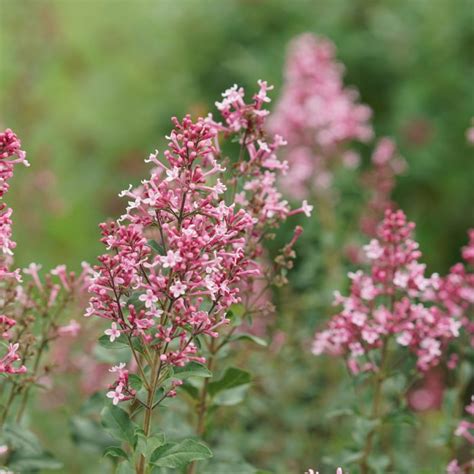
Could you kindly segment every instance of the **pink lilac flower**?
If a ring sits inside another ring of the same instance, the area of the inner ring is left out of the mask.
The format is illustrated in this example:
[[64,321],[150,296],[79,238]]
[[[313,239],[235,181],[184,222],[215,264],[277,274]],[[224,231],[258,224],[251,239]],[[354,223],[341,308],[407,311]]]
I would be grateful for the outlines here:
[[151,309],[158,300],[158,297],[154,294],[152,290],[148,289],[144,294],[140,295],[139,300],[145,303],[145,307],[149,309]]
[[75,337],[78,335],[81,328],[80,324],[76,321],[74,320],[70,320],[69,324],[62,326],[59,327],[57,331],[58,335],[63,336],[68,336]]
[[20,163],[26,166],[30,166],[26,158],[26,153],[21,148],[21,142],[15,133],[11,129],[7,129],[0,133],[0,199],[5,194],[9,186],[8,181],[13,175],[13,170],[15,165]]
[[[150,176],[137,188],[124,190],[120,195],[129,199],[125,213],[115,222],[101,224],[102,240],[108,252],[101,255],[89,289],[91,296],[86,316],[94,315],[111,321],[113,327],[105,334],[115,337],[118,332],[137,339],[158,353],[162,366],[183,366],[192,361],[205,362],[195,342],[196,335],[218,337],[220,328],[228,324],[227,313],[231,305],[242,302],[242,297],[254,280],[263,277],[265,272],[258,260],[263,252],[263,239],[291,214],[311,212],[309,204],[292,211],[276,188],[277,173],[283,172],[285,165],[276,158],[276,150],[285,143],[279,135],[268,139],[263,128],[268,112],[263,107],[269,100],[266,94],[271,87],[259,80],[260,89],[247,104],[243,89],[236,86],[226,91],[217,105],[224,123],[216,122],[211,115],[193,121],[188,115],[181,121],[173,119],[174,128],[168,137],[168,147],[161,162],[156,151],[146,161],[154,165]],[[241,158],[235,163],[223,156],[219,138],[238,140],[241,147]],[[124,381],[117,381],[113,387],[127,386]],[[112,399],[121,401],[119,394]],[[172,388],[168,396],[175,394]]]
[[415,411],[439,410],[442,404],[445,386],[443,372],[439,367],[430,370],[424,374],[423,378],[414,388],[410,390],[407,396],[407,400],[410,407]]
[[172,250],[168,250],[166,256],[162,257],[161,261],[163,266],[163,268],[173,268],[177,265],[176,264],[182,261],[182,259],[178,252],[173,252]]
[[[170,167],[179,169],[176,179],[166,181],[162,176],[167,167],[152,157],[155,167],[149,180],[144,181],[140,189],[126,192],[132,202],[123,218],[128,224],[111,223],[102,225],[104,244],[115,253],[102,255],[90,288],[92,295],[88,315],[95,314],[112,321],[111,337],[116,336],[118,331],[138,337],[165,355],[167,364],[181,366],[192,360],[202,361],[192,338],[198,334],[216,335],[215,328],[226,323],[225,312],[228,307],[239,300],[237,285],[242,278],[259,270],[246,258],[243,249],[245,243],[244,236],[254,227],[253,219],[243,210],[236,210],[235,205],[227,206],[222,200],[218,200],[206,181],[222,170],[214,158],[216,151],[212,143],[218,132],[202,118],[194,124],[188,116],[182,122],[174,121],[175,127],[169,137],[170,143],[165,155]],[[124,304],[125,294],[131,289],[143,296],[140,300],[147,302],[150,307],[156,296],[164,316],[150,327],[139,324],[153,315],[147,309]],[[166,257],[180,254],[182,261],[174,261],[180,266],[163,265],[163,255],[154,255],[144,234],[157,225],[164,238],[162,243],[166,249]],[[211,300],[211,310],[200,310],[205,299]]]
[[360,161],[353,151],[347,156],[346,144],[355,140],[365,142],[372,138],[373,133],[369,121],[372,111],[366,106],[358,103],[358,94],[356,90],[345,88],[343,81],[344,68],[335,58],[336,48],[329,40],[306,33],[292,40],[287,58],[283,91],[270,122],[270,130],[286,137],[289,147],[286,157],[291,166],[282,181],[285,191],[294,198],[304,198],[310,189],[323,189],[330,186],[332,179],[332,169],[335,162],[341,161],[344,166],[352,167]]
[[107,397],[112,399],[113,400],[113,404],[116,405],[125,398],[125,395],[122,393],[123,389],[123,385],[119,384],[113,390],[109,391],[106,395]]
[[27,268],[23,269],[23,273],[27,275],[30,275],[38,290],[42,291],[43,287],[43,286],[40,280],[39,273],[42,267],[40,264],[38,264],[31,262]]
[[452,267],[446,276],[439,278],[438,284],[439,288],[434,296],[438,301],[453,318],[459,318],[466,333],[470,339],[470,343],[474,348],[474,247],[474,228],[468,232],[469,238],[469,244],[462,249],[462,256],[466,263],[457,263]]
[[5,340],[9,340],[11,337],[11,329],[16,325],[16,321],[15,320],[10,318],[5,315],[0,315],[0,337]]
[[370,262],[370,272],[360,271],[348,274],[351,281],[350,295],[345,297],[336,292],[335,305],[342,305],[342,310],[330,319],[329,328],[316,334],[313,346],[313,353],[317,355],[324,353],[335,355],[343,355],[348,358],[349,366],[353,372],[375,368],[372,361],[367,365],[366,358],[371,351],[381,348],[389,338],[394,339],[401,348],[407,348],[416,356],[418,370],[425,371],[438,364],[448,343],[459,336],[461,321],[426,299],[438,289],[439,277],[435,274],[429,277],[424,276],[425,266],[417,261],[421,256],[417,243],[412,238],[414,224],[407,221],[405,214],[401,211],[393,211],[387,210],[383,221],[377,230],[377,238],[365,247],[366,255]]
[[[13,131],[8,129],[0,133],[0,200],[9,189],[8,181],[13,175],[14,167],[18,164],[23,164],[28,166],[26,159],[26,154],[21,148],[21,142]],[[13,270],[10,268],[13,260],[13,250],[17,245],[12,239],[11,219],[12,211],[4,202],[0,202],[0,283],[6,283],[12,280],[17,282],[21,282],[21,278],[19,269]],[[20,345],[10,343],[7,352],[3,357],[0,354],[0,373],[15,374],[26,372],[26,367],[23,365],[17,366],[21,359],[17,352]],[[3,339],[10,340],[12,335],[9,329],[14,326],[14,321],[4,315],[0,324],[5,326],[2,332]]]
[[24,365],[19,365],[14,363],[21,361],[21,357],[17,354],[19,347],[18,343],[13,344],[9,343],[7,354],[0,359],[0,373],[11,374],[18,374],[25,373],[27,369]]
[[112,322],[111,328],[108,329],[103,332],[108,336],[109,336],[110,342],[114,342],[115,339],[119,337],[120,337],[121,332],[117,328],[117,324],[114,322]]

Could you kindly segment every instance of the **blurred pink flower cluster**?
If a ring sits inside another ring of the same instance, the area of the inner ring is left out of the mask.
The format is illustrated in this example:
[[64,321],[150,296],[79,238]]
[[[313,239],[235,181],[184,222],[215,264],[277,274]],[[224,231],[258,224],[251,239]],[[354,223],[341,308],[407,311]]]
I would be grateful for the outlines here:
[[[154,165],[149,179],[143,181],[139,188],[126,190],[121,194],[130,198],[126,212],[118,221],[101,225],[104,244],[108,252],[100,257],[89,290],[92,295],[86,316],[98,316],[109,320],[111,325],[106,334],[110,340],[138,338],[146,356],[150,350],[159,358],[160,370],[172,366],[183,366],[192,361],[205,362],[194,340],[199,334],[217,338],[219,328],[229,322],[226,315],[231,305],[242,301],[242,295],[256,278],[264,278],[265,271],[257,260],[262,254],[262,241],[268,232],[289,216],[298,213],[310,214],[311,208],[305,202],[301,208],[292,211],[275,188],[276,174],[287,167],[277,159],[275,152],[284,142],[279,135],[267,140],[263,128],[267,112],[263,107],[269,100],[265,92],[270,89],[265,82],[259,81],[260,89],[249,104],[245,103],[243,89],[235,86],[224,93],[222,102],[216,104],[225,122],[220,124],[210,116],[193,122],[188,115],[181,122],[175,119],[163,163],[153,153],[147,161]],[[119,376],[109,393],[115,404],[134,395],[127,381],[128,373],[123,367],[117,372]],[[219,134],[240,144],[239,161],[226,161],[220,152]],[[286,248],[284,257],[292,258],[291,248]]]
[[[13,261],[13,250],[17,244],[11,238],[12,235],[11,222],[12,209],[8,208],[5,202],[1,202],[0,207],[0,281],[3,288],[11,286],[21,281],[20,272],[18,269],[12,271],[10,267]],[[26,154],[21,148],[21,142],[12,130],[7,129],[0,134],[0,199],[3,199],[4,194],[8,191],[9,186],[8,181],[13,175],[15,165],[20,164],[28,165],[26,158]],[[26,367],[21,364],[21,358],[18,352],[19,344],[10,342],[6,354],[0,358],[0,373],[7,373],[11,374],[22,373],[26,372]],[[0,324],[1,338],[5,341],[11,341],[13,336],[11,329],[16,325],[16,321],[3,314],[0,317]]]
[[329,40],[308,34],[304,34],[294,39],[291,44],[287,59],[283,91],[269,125],[271,130],[286,137],[289,144],[287,159],[291,165],[288,172],[282,179],[282,186],[289,195],[295,198],[307,197],[309,189],[324,189],[329,187],[332,181],[332,170],[335,163],[340,162],[347,167],[358,166],[359,158],[356,152],[347,149],[347,145],[353,141],[366,142],[372,138],[373,132],[370,124],[371,110],[365,105],[358,103],[358,93],[355,89],[345,88],[343,81],[344,66],[335,59],[336,48]]
[[[0,366],[0,373],[5,375],[2,394],[6,397],[2,402],[1,420],[5,421],[14,404],[13,400],[18,397],[23,398],[18,407],[17,420],[21,420],[31,386],[46,379],[56,361],[49,361],[44,365],[42,360],[46,350],[54,340],[77,336],[80,325],[72,319],[67,325],[61,325],[61,317],[72,302],[78,300],[88,286],[89,265],[83,264],[83,272],[79,275],[67,270],[65,265],[59,265],[41,278],[39,273],[42,266],[34,263],[22,270],[13,268],[13,249],[17,246],[12,240],[12,211],[3,201],[0,205],[0,352]],[[13,176],[14,168],[17,164],[29,165],[25,158],[26,154],[21,148],[21,143],[15,133],[8,129],[0,135],[0,200],[9,189],[8,180]],[[18,375],[27,373],[22,378]]]
[[452,267],[447,275],[440,279],[440,287],[436,294],[437,298],[439,302],[453,318],[458,318],[461,322],[467,334],[470,338],[470,343],[474,348],[474,273],[472,270],[474,267],[474,229],[469,230],[469,244],[462,249],[462,256],[466,263],[457,263]]
[[402,211],[393,211],[387,210],[383,221],[378,229],[377,237],[364,247],[365,253],[371,264],[369,274],[360,270],[348,275],[352,281],[350,295],[346,297],[336,294],[335,304],[342,305],[343,309],[330,320],[328,329],[316,334],[313,349],[313,354],[320,354],[324,352],[335,355],[347,355],[350,369],[356,373],[361,370],[378,370],[368,356],[370,351],[384,346],[389,338],[393,338],[399,346],[407,348],[417,356],[417,368],[423,372],[438,364],[448,342],[457,337],[461,326],[461,320],[434,304],[440,280],[439,275],[425,276],[425,265],[418,262],[421,255],[417,243],[412,238],[414,224],[408,221]]

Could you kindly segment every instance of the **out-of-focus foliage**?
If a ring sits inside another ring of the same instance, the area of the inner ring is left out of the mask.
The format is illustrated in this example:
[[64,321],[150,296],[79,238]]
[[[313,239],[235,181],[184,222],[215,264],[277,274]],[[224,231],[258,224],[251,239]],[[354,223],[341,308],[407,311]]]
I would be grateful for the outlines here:
[[[236,82],[252,90],[259,77],[275,84],[274,99],[279,95],[286,44],[294,35],[307,31],[329,37],[337,46],[339,59],[347,66],[346,83],[358,87],[363,102],[373,107],[375,134],[394,137],[410,169],[398,181],[394,198],[417,225],[417,236],[430,270],[443,272],[459,258],[458,251],[474,221],[474,158],[464,136],[474,109],[473,69],[474,7],[471,0],[291,0],[164,0],[97,0],[88,2],[69,0],[0,0],[0,125],[12,127],[22,139],[32,167],[16,174],[11,192],[15,221],[16,259],[19,265],[38,260],[47,266],[63,262],[78,268],[82,260],[92,261],[100,252],[97,224],[108,217],[116,217],[124,207],[116,193],[145,174],[144,158],[157,147],[162,148],[172,115],[205,114],[222,91]],[[322,261],[313,241],[302,237],[299,253],[311,257],[293,271],[294,288],[277,295],[278,312],[273,344],[248,355],[239,353],[238,366],[253,368],[256,382],[244,404],[218,412],[215,423],[222,427],[210,440],[218,461],[226,460],[245,473],[243,461],[281,474],[303,472],[307,467],[331,467],[344,462],[345,450],[363,431],[351,433],[346,411],[357,391],[364,405],[364,388],[351,386],[340,362],[312,357],[308,349],[315,327],[327,318],[328,295],[317,290],[333,288],[331,281],[310,280],[300,269],[320,267]],[[46,417],[40,404],[36,410],[42,443],[62,460],[68,473],[92,472],[89,459],[79,457],[77,447],[100,457],[102,446],[96,440],[104,434],[77,400],[64,407],[63,416]],[[394,462],[407,472],[434,473],[449,457],[444,437],[453,429],[437,411],[392,428],[384,439],[399,446]],[[176,434],[189,435],[179,409],[167,414],[163,420]],[[454,395],[446,398],[446,413],[458,416]],[[64,439],[68,416],[74,416],[70,425],[77,445]],[[278,347],[278,330],[287,334],[284,345]],[[232,472],[216,465],[205,472]],[[107,465],[103,459],[94,472],[104,472]],[[319,226],[317,208],[311,226]]]
[[34,167],[34,177],[16,193],[23,204],[22,226],[16,225],[19,242],[36,236],[21,259],[26,262],[38,257],[75,263],[81,258],[93,258],[99,248],[91,245],[96,236],[96,223],[118,211],[117,191],[143,172],[142,158],[158,144],[170,127],[169,117],[189,110],[204,113],[222,90],[235,82],[251,87],[259,77],[280,86],[286,42],[295,34],[306,31],[328,36],[337,44],[340,59],[347,65],[347,82],[360,88],[362,99],[374,109],[376,133],[394,136],[409,163],[410,173],[401,182],[396,194],[400,203],[418,223],[420,239],[433,267],[444,269],[452,262],[472,218],[472,179],[474,163],[463,138],[474,104],[472,50],[474,13],[471,0],[457,0],[455,9],[449,0],[347,1],[230,0],[225,2],[186,0],[170,2],[103,0],[87,2],[41,0],[25,1],[1,0],[1,121],[16,129],[23,139]]

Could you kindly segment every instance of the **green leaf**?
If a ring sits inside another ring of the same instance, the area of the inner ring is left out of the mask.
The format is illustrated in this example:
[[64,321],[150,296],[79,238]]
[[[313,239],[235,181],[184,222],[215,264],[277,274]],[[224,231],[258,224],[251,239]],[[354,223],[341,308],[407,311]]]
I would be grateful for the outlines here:
[[213,382],[209,383],[208,387],[209,395],[214,396],[221,391],[231,389],[243,385],[249,384],[251,381],[251,375],[249,372],[233,367],[229,367],[225,372],[221,379]]
[[117,474],[135,474],[135,469],[131,464],[129,461],[124,461],[119,463],[115,472]]
[[230,406],[235,405],[243,401],[248,390],[251,384],[245,384],[243,385],[226,390],[220,391],[213,399],[213,405],[220,406]]
[[139,391],[142,389],[143,383],[140,377],[141,376],[139,376],[135,374],[129,374],[128,378],[129,382],[129,384],[132,388],[138,392]]
[[105,432],[104,428],[97,422],[88,418],[76,416],[70,420],[71,431],[71,435],[74,443],[78,445],[83,449],[94,452],[102,452],[107,447],[115,443],[115,439]]
[[207,378],[212,377],[212,374],[206,366],[197,362],[191,361],[183,367],[176,367],[174,370],[174,375],[175,377],[183,380],[189,377],[202,377]]
[[119,447],[113,446],[107,447],[103,454],[104,457],[108,456],[112,457],[116,457],[123,458],[128,460],[128,455],[124,450]]
[[136,308],[140,308],[144,306],[144,304],[143,302],[139,300],[139,298],[142,293],[143,292],[135,292],[131,294],[131,296],[127,299],[126,304],[127,309],[130,305],[134,306]]
[[160,255],[164,255],[165,254],[164,247],[159,243],[155,240],[151,239],[148,240],[148,245],[156,252]]
[[99,339],[98,341],[100,345],[101,346],[108,349],[119,349],[128,348],[129,346],[128,342],[125,336],[121,335],[111,343],[109,336],[105,335],[102,335]]
[[268,343],[263,339],[254,335],[246,333],[238,333],[240,334],[236,334],[230,338],[230,341],[244,340],[252,342],[258,345],[263,347],[267,347]]
[[137,441],[137,446],[135,452],[139,454],[143,454],[148,461],[154,451],[159,447],[165,444],[166,440],[164,433],[157,433],[146,437],[142,429],[136,429]]
[[127,363],[131,358],[131,352],[130,348],[122,344],[116,347],[108,347],[108,348],[101,346],[99,343],[94,346],[93,351],[94,356],[97,361],[113,365],[117,365],[118,363],[123,362]]
[[189,383],[185,382],[180,388],[182,390],[187,393],[190,397],[196,400],[200,399],[199,398],[199,392],[198,388],[194,386]]
[[328,411],[325,415],[326,420],[332,420],[330,419],[341,417],[350,416],[354,415],[354,410],[353,410],[349,408],[340,408],[342,409],[337,409]]
[[50,470],[62,469],[63,465],[60,461],[56,460],[50,453],[44,452],[37,454],[27,454],[18,451],[13,453],[9,461],[9,469],[14,472],[28,472],[47,469]]
[[30,431],[17,425],[10,424],[6,424],[3,429],[3,434],[6,441],[12,448],[19,450],[26,453],[37,454],[41,454],[43,450],[36,436]]
[[[337,461],[340,465],[345,465],[355,463],[359,461],[363,458],[364,454],[363,451],[343,451],[340,455]],[[332,459],[331,464],[335,463],[336,461],[337,460],[333,460]]]
[[414,413],[407,408],[403,407],[388,414],[384,417],[384,421],[390,424],[405,424],[413,426],[417,425],[418,421]]
[[43,469],[49,469],[53,470],[62,468],[62,463],[55,459],[50,453],[45,451],[41,446],[36,436],[28,430],[18,425],[8,424],[3,427],[3,434],[5,441],[14,449],[9,459],[9,467],[14,471],[22,472]]
[[135,444],[135,425],[130,419],[128,414],[123,410],[115,406],[108,406],[103,409],[101,413],[102,422],[106,430],[117,439],[126,442],[132,446]]
[[368,464],[373,470],[376,474],[383,474],[387,472],[387,468],[389,467],[390,463],[390,458],[386,455],[382,455],[384,454],[376,455],[374,454],[368,457]]
[[207,446],[202,443],[192,439],[187,439],[179,443],[166,443],[154,451],[151,457],[151,462],[157,466],[162,467],[174,468],[175,469],[184,467],[191,462],[194,461],[206,459],[212,457],[212,453]]
[[93,394],[81,405],[80,410],[80,414],[84,416],[96,414],[101,410],[105,403],[106,399],[104,392],[100,391]]
[[355,421],[352,435],[354,440],[361,446],[365,443],[367,436],[381,424],[381,419],[369,419],[362,417],[356,417]]
[[145,348],[143,345],[142,340],[138,337],[132,337],[131,339],[132,345],[135,351],[141,354],[144,354],[145,352]]

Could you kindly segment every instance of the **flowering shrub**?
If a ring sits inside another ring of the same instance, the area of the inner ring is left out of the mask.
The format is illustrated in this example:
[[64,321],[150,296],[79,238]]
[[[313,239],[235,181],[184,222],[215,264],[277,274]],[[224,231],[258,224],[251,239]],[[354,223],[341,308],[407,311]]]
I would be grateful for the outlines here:
[[[372,408],[368,421],[373,424],[362,444],[359,460],[361,472],[369,472],[369,461],[377,428],[385,416],[382,385],[399,370],[405,358],[411,358],[411,353],[416,360],[416,368],[422,373],[439,364],[450,342],[459,336],[461,320],[436,304],[436,294],[440,285],[439,275],[424,276],[425,266],[418,261],[421,256],[417,242],[411,238],[415,225],[407,220],[404,212],[387,210],[383,221],[377,231],[377,238],[372,240],[364,248],[370,267],[370,272],[357,271],[349,274],[351,281],[350,295],[345,297],[336,291],[335,305],[342,305],[342,311],[333,316],[325,330],[316,334],[312,351],[317,355],[324,353],[345,357],[352,374],[369,373],[373,383]],[[405,366],[407,373],[411,370]]]
[[[2,203],[17,164],[28,165],[19,140],[10,129],[0,134],[0,455],[0,473],[51,471],[62,467],[28,428],[37,429],[37,413],[54,408],[68,416],[75,463],[81,450],[106,457],[100,464],[85,456],[85,471],[130,473],[187,472],[258,474],[251,464],[273,466],[278,473],[302,472],[311,456],[330,473],[339,464],[360,473],[415,472],[406,447],[415,440],[424,450],[435,446],[448,474],[464,474],[474,469],[471,452],[474,441],[474,402],[466,403],[472,391],[474,335],[474,230],[462,252],[463,260],[447,272],[427,274],[411,222],[392,200],[397,178],[406,167],[391,138],[379,138],[370,154],[366,145],[373,137],[370,109],[359,101],[358,92],[343,85],[343,68],[330,41],[307,34],[295,39],[288,55],[283,93],[273,116],[268,109],[272,87],[262,80],[252,98],[236,85],[224,92],[216,104],[217,116],[174,118],[165,153],[149,155],[150,175],[119,195],[129,201],[121,218],[100,225],[104,250],[92,272],[86,263],[78,276],[61,265],[45,274],[35,262],[23,269],[14,267],[11,210]],[[319,209],[304,236],[307,254],[296,260],[295,247],[313,205]],[[407,132],[408,139],[422,145],[423,119]],[[327,288],[337,288],[334,311],[328,310]],[[350,377],[339,380],[338,358],[345,360]],[[52,446],[51,419],[41,437]],[[312,343],[313,354],[336,356],[331,359],[313,358],[304,346]],[[43,169],[40,180],[47,189],[52,175]],[[73,317],[84,312],[89,319],[79,324]],[[286,199],[306,199],[293,208]],[[469,143],[473,141],[472,127],[465,133]],[[373,239],[362,248],[362,235]],[[244,409],[232,408],[247,398]],[[322,328],[312,339],[314,324]],[[63,458],[62,446],[58,446],[57,459]],[[341,280],[349,269],[347,286]]]
[[[83,264],[84,271],[79,276],[67,271],[64,265],[57,266],[41,280],[39,273],[41,266],[33,263],[22,271],[13,267],[13,251],[17,244],[12,239],[11,220],[12,210],[2,202],[0,213],[0,241],[1,245],[0,264],[0,299],[1,303],[0,328],[1,335],[0,346],[0,396],[1,406],[0,417],[1,423],[0,440],[6,441],[3,455],[8,454],[8,465],[15,469],[19,469],[26,463],[33,468],[47,464],[51,468],[57,468],[62,465],[51,458],[38,447],[35,453],[35,460],[28,459],[31,454],[22,443],[17,440],[19,427],[14,423],[20,423],[25,412],[32,387],[36,385],[41,386],[42,379],[54,369],[54,365],[44,364],[45,351],[52,342],[65,336],[77,334],[79,324],[73,319],[66,325],[61,325],[61,318],[73,301],[81,295],[88,283],[88,266]],[[19,139],[11,130],[7,129],[0,134],[0,197],[3,198],[9,187],[8,181],[13,176],[14,168],[17,164],[29,165]],[[29,280],[23,281],[24,275]]]
[[315,37],[310,34],[305,34],[293,39],[288,55],[285,73],[285,83],[271,123],[271,129],[285,136],[290,145],[287,158],[291,165],[289,173],[281,180],[285,190],[293,197],[300,198],[308,196],[309,190],[327,189],[331,185],[334,166],[339,162],[348,167],[357,166],[359,159],[353,151],[347,149],[347,145],[354,140],[365,142],[372,138],[373,132],[369,120],[372,112],[367,106],[357,103],[358,95],[356,89],[345,89],[342,78],[345,67],[335,60],[335,46],[327,39]]
[[465,264],[461,263],[457,263],[452,267],[447,275],[440,280],[440,287],[436,294],[440,303],[453,318],[458,318],[461,322],[466,334],[470,340],[470,345],[474,348],[474,273],[469,269],[474,267],[474,229],[469,230],[469,244],[462,249],[462,254]]
[[[277,135],[270,142],[262,129],[268,112],[262,107],[268,102],[266,82],[259,82],[260,89],[249,104],[244,103],[244,89],[234,86],[223,94],[223,101],[216,104],[224,120],[224,125],[210,117],[193,122],[188,115],[181,122],[173,118],[174,128],[169,136],[169,149],[164,152],[164,162],[160,161],[155,153],[147,159],[154,167],[148,180],[144,180],[139,188],[122,192],[129,200],[126,213],[116,222],[101,225],[103,242],[109,252],[100,257],[89,289],[92,295],[86,316],[98,316],[111,322],[100,342],[105,345],[126,344],[131,350],[133,359],[128,368],[122,363],[110,369],[118,377],[107,394],[113,405],[130,401],[130,417],[144,410],[142,431],[129,420],[133,437],[123,438],[134,455],[137,473],[145,472],[147,465],[173,467],[167,457],[163,435],[152,434],[152,413],[166,398],[175,397],[184,379],[194,376],[206,379],[200,386],[188,385],[187,391],[196,399],[197,435],[204,435],[208,406],[220,392],[249,383],[251,375],[239,369],[229,367],[220,380],[210,382],[218,350],[243,334],[234,333],[240,323],[231,320],[230,309],[239,306],[241,319],[259,311],[253,305],[252,290],[254,281],[265,279],[266,285],[282,281],[282,272],[291,266],[292,248],[302,229],[297,228],[294,237],[268,269],[259,260],[263,252],[262,242],[289,216],[299,213],[310,214],[311,208],[305,201],[300,209],[291,210],[275,187],[276,173],[287,168],[274,154],[285,141]],[[211,456],[207,446],[193,440],[186,440],[169,448],[183,455],[183,464]],[[219,142],[219,133],[228,140],[235,138],[240,147],[238,158],[226,158]],[[110,417],[128,419],[129,415],[121,409],[108,407],[104,413],[104,422],[110,425]],[[145,444],[152,443],[158,449],[148,455],[135,436],[143,437]]]
[[437,289],[439,277],[435,274],[427,278],[424,275],[425,266],[417,261],[422,254],[418,249],[418,244],[410,237],[415,224],[408,222],[403,212],[388,210],[378,232],[378,239],[373,239],[364,249],[371,264],[371,271],[367,274],[361,271],[348,274],[351,279],[351,294],[346,298],[337,293],[335,303],[344,305],[342,312],[333,317],[327,330],[317,334],[313,347],[313,353],[318,354],[325,352],[335,355],[347,355],[349,366],[352,372],[357,373],[361,370],[378,370],[383,363],[370,358],[371,351],[380,349],[385,353],[390,337],[399,346],[407,348],[416,355],[418,369],[424,371],[438,364],[443,350],[448,342],[459,335],[460,321],[436,306],[428,306],[425,296]]

